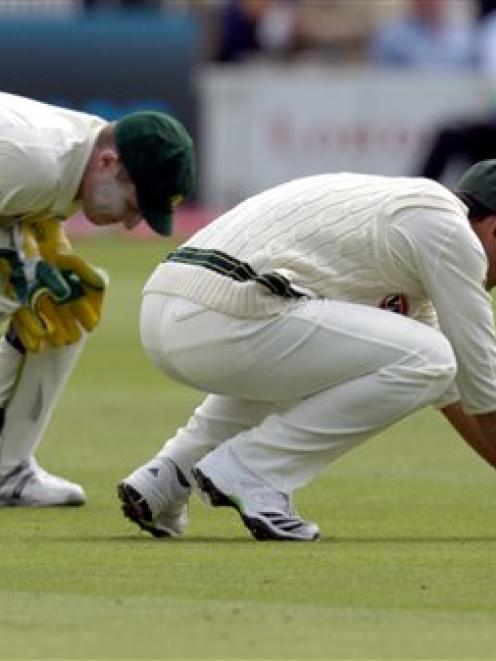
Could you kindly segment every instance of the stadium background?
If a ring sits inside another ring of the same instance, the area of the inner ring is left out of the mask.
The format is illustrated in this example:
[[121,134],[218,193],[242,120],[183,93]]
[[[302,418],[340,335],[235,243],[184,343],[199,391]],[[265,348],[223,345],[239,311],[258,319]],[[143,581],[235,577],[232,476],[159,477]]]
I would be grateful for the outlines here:
[[[476,0],[442,0],[441,4],[452,7],[446,16],[453,25],[464,23],[474,43],[474,59],[467,62],[415,63],[383,62],[372,54],[378,31],[406,15],[410,7],[409,0],[372,1],[244,0],[232,4],[259,6],[245,21],[260,24],[251,44],[235,22],[222,14],[229,2],[174,0],[0,0],[0,89],[115,119],[126,112],[145,107],[166,110],[180,118],[195,137],[200,161],[196,203],[180,211],[175,230],[183,237],[221,211],[253,193],[287,179],[325,171],[361,171],[381,174],[416,175],[438,129],[455,120],[491,116],[495,82],[489,67],[477,59],[477,36],[483,3]],[[463,164],[456,161],[444,176],[450,183]],[[231,51],[222,53],[222,42],[231,37]],[[421,4],[439,4],[439,0],[415,0]]]
[[[290,177],[341,170],[407,175],[419,173],[439,130],[462,121],[492,121],[495,76],[479,45],[491,25],[491,3],[472,0],[323,0],[239,1],[256,9],[256,29],[227,43],[223,29],[227,2],[165,0],[0,0],[0,89],[112,118],[132,110],[153,107],[178,115],[195,137],[199,162],[197,197],[178,211],[174,237],[164,242],[140,226],[130,237],[112,230],[95,230],[78,215],[68,222],[77,251],[109,269],[112,281],[101,327],[93,336],[58,409],[39,453],[44,467],[83,483],[91,502],[79,511],[2,511],[0,518],[0,658],[341,658],[380,659],[496,658],[495,475],[429,410],[412,417],[343,459],[298,495],[299,508],[320,523],[324,537],[318,545],[260,545],[251,540],[233,513],[214,511],[193,501],[191,526],[183,539],[163,544],[139,534],[120,515],[114,487],[119,478],[153,454],[202,396],[161,377],[146,360],[139,345],[137,320],[141,287],[151,269],[172,245],[245,196]],[[414,4],[446,6],[445,45],[461,31],[472,40],[471,55],[462,61],[381,61],[371,48],[377,33],[405,17]],[[448,184],[466,163],[458,153],[442,174]]]

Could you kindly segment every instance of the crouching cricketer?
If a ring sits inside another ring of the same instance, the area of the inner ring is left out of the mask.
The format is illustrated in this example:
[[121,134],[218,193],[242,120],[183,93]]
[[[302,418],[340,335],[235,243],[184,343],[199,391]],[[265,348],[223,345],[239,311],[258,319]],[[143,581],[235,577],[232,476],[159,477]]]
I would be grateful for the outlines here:
[[37,465],[34,454],[64,386],[80,354],[88,333],[98,324],[107,278],[105,273],[74,254],[61,224],[80,206],[90,223],[100,226],[122,223],[126,229],[132,229],[143,219],[159,234],[169,234],[173,207],[191,190],[193,178],[193,160],[191,139],[182,125],[167,114],[144,111],[125,116],[114,124],[97,117],[0,92],[0,317],[8,322],[6,334],[0,341],[0,506],[50,506],[83,504],[87,498],[80,486],[46,472]]
[[496,284],[496,160],[480,162],[465,173],[453,192],[429,179],[340,173],[313,176],[288,182],[249,198],[194,235],[159,264],[145,286],[141,312],[141,335],[144,348],[155,365],[169,376],[210,394],[156,456],[124,478],[118,488],[125,516],[155,536],[179,535],[186,529],[188,497],[195,482],[214,505],[234,506],[255,538],[312,541],[320,535],[318,525],[300,518],[292,503],[293,492],[305,485],[331,462],[407,415],[431,404],[438,408],[472,448],[496,469],[496,335],[490,291]]

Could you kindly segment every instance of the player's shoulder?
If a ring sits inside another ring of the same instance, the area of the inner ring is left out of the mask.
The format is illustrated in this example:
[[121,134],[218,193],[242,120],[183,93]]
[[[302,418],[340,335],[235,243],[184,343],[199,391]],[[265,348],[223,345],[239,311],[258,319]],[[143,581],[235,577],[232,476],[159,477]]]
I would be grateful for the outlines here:
[[447,199],[459,203],[457,196],[451,190],[441,183],[429,178],[417,176],[401,176],[389,178],[391,185],[395,187],[398,191],[403,191],[406,193],[416,194],[420,196],[424,195],[428,195],[442,199]]
[[0,167],[2,170],[2,178],[5,186],[9,180],[13,186],[33,186],[37,188],[46,188],[56,184],[57,178],[57,173],[54,162],[53,155],[48,151],[37,148],[26,149],[24,144],[13,141],[7,141],[7,143],[2,145],[0,152]]
[[445,186],[430,179],[419,177],[399,177],[390,179],[389,191],[385,198],[385,209],[394,214],[402,210],[411,208],[421,210],[429,216],[429,211],[436,215],[442,211],[448,212],[457,217],[462,222],[467,222],[467,209],[461,200],[450,190]]

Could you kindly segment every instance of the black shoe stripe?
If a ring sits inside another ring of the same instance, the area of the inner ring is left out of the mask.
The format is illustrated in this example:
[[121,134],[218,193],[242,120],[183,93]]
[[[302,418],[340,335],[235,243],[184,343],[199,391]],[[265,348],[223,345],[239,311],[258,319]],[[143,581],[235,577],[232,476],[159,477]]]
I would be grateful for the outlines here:
[[238,505],[218,489],[215,484],[198,469],[193,469],[192,473],[201,491],[207,494],[213,507],[233,507],[239,511]]
[[179,482],[183,487],[188,488],[190,489],[191,487],[190,483],[188,481],[181,470],[179,468],[174,462],[172,462],[174,465],[176,473],[177,478]]
[[23,491],[27,483],[31,480],[34,475],[34,471],[28,471],[25,476],[23,476],[12,492],[12,499],[20,499]]
[[281,525],[285,524],[297,526],[300,525],[306,525],[306,522],[298,517],[292,516],[290,517],[280,512],[260,512],[260,515],[268,519],[275,525]]
[[306,524],[303,522],[297,522],[292,524],[290,523],[281,523],[279,527],[284,530],[290,532],[298,529],[299,528],[305,527]]
[[0,480],[0,487],[1,487],[5,484],[13,477],[22,471],[25,470],[27,465],[25,461],[17,466],[9,473],[2,478]]

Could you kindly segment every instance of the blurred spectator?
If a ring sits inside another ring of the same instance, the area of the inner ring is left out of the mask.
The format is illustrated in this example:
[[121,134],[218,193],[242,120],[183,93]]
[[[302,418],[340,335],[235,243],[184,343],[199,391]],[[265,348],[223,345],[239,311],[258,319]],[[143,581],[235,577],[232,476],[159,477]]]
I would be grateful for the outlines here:
[[77,0],[0,0],[0,17],[10,16],[15,17],[38,16],[43,16],[58,17],[71,15],[76,13],[78,9]]
[[[343,62],[364,60],[365,45],[372,25],[384,16],[389,16],[398,0],[392,0],[388,3],[376,2],[350,2],[346,0],[329,0],[318,2],[312,0],[220,0],[217,25],[217,30],[212,37],[216,45],[210,49],[213,53],[213,59],[222,62],[240,62],[257,55],[280,58],[294,55]],[[203,2],[204,7],[212,8],[214,3]],[[196,3],[189,3],[190,8]]]
[[299,2],[295,0],[231,0],[222,6],[219,18],[218,48],[214,56],[215,61],[227,63],[243,61],[256,54],[265,53],[280,56],[284,56],[294,51],[298,46],[298,16]]
[[481,5],[481,18],[478,36],[478,57],[480,69],[483,73],[493,77],[496,76],[496,0],[485,0]]
[[83,3],[86,9],[91,10],[123,9],[138,10],[159,9],[161,6],[161,0],[83,0]]
[[398,65],[414,67],[466,67],[475,64],[475,36],[473,10],[474,4],[465,0],[410,0],[406,14],[396,20],[380,26],[371,37],[370,54],[373,63],[385,65]]
[[478,0],[477,4],[478,6],[479,20],[483,19],[491,12],[496,9],[496,0]]
[[397,13],[398,0],[387,2],[348,2],[344,0],[328,0],[324,2],[314,2],[307,0],[301,4],[303,38],[307,53],[314,57],[335,63],[364,62],[367,58],[367,44],[370,33],[374,25]]
[[483,119],[471,118],[457,121],[440,128],[433,139],[428,152],[420,166],[417,174],[429,178],[440,181],[445,181],[449,168],[455,164],[461,170],[480,160],[493,159],[496,155],[496,116]]
[[[446,181],[449,177],[453,166],[460,171],[478,161],[496,157],[496,111],[495,107],[489,107],[485,116],[477,117],[461,117],[438,128],[418,169],[417,174],[440,181]],[[481,70],[489,74],[496,74],[496,0],[479,0],[478,4],[479,38],[478,62]]]

